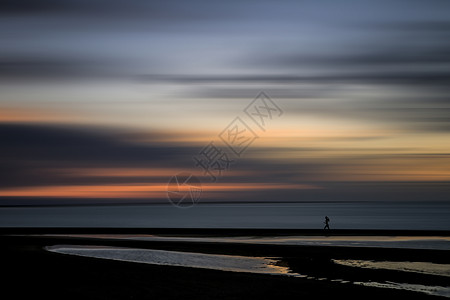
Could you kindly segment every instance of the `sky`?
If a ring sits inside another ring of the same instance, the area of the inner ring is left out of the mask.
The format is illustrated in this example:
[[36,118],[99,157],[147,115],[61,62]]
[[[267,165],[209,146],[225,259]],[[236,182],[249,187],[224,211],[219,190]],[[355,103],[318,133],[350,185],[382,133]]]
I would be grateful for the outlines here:
[[[181,171],[194,175],[201,183],[203,201],[450,201],[450,2],[441,0],[421,1],[268,1],[232,0],[228,1],[54,0],[7,0],[0,3],[0,205],[90,203],[106,202],[141,203],[167,202],[168,182]],[[201,164],[211,146],[229,161],[223,170]],[[244,150],[237,155],[230,145],[230,132],[240,126],[255,139],[240,138]],[[246,108],[254,109],[257,103],[265,114],[263,128],[258,125],[262,117],[246,113]]]

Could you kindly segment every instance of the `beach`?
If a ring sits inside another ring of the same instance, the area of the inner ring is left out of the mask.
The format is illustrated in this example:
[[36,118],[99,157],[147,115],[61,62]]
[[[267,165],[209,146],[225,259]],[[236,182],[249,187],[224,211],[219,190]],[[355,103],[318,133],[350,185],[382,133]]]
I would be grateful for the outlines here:
[[[74,299],[176,299],[184,298],[207,299],[292,298],[296,297],[313,298],[344,297],[348,299],[391,297],[407,297],[411,299],[441,298],[426,293],[400,289],[372,286],[363,283],[373,283],[394,282],[412,285],[448,287],[448,277],[431,274],[384,269],[358,268],[339,263],[343,261],[418,261],[444,265],[450,263],[450,258],[447,250],[378,248],[370,247],[283,245],[253,243],[170,240],[142,240],[122,237],[158,233],[160,237],[211,237],[224,236],[226,230],[206,230],[185,229],[181,231],[156,229],[121,229],[122,238],[114,238],[115,229],[71,229],[59,228],[11,229],[3,228],[1,232],[1,246],[2,267],[6,276],[3,293],[19,298]],[[288,268],[291,274],[277,275],[251,273],[121,261],[71,255],[46,251],[47,247],[59,245],[116,247],[130,249],[155,249],[170,251],[277,258],[280,266]],[[331,232],[327,234],[350,236],[373,235],[388,232],[364,231]],[[436,234],[438,232],[411,232],[391,231],[391,236]],[[299,231],[295,235],[319,235],[320,231]],[[278,230],[280,236],[294,235],[292,231]],[[242,230],[241,235],[252,233],[257,237],[258,231]],[[239,236],[239,230],[230,231],[231,236]],[[439,232],[443,236],[448,236],[449,232]],[[270,233],[260,230],[259,235]],[[269,235],[273,236],[277,233],[272,231]],[[302,274],[302,276],[290,276],[293,274]]]

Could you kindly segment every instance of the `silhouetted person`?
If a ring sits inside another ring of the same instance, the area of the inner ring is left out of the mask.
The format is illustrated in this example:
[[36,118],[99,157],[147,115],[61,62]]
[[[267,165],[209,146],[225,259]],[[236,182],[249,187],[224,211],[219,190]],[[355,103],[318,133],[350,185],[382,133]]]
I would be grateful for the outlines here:
[[326,229],[330,230],[329,224],[330,220],[327,215],[326,217],[325,215],[325,220],[324,224],[325,222],[324,231]]

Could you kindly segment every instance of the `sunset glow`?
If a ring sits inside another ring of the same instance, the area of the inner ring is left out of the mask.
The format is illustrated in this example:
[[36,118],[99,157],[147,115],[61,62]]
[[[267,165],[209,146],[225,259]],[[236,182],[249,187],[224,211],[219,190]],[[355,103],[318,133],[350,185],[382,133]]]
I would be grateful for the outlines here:
[[[383,4],[342,4],[343,10],[330,3],[330,11],[346,11],[341,14],[324,14],[320,4],[259,2],[258,14],[246,2],[216,7],[199,1],[189,5],[181,2],[177,9],[162,3],[126,5],[119,1],[96,18],[86,4],[69,1],[60,13],[44,7],[24,13],[20,7],[0,15],[2,41],[0,48],[0,164],[3,169],[0,184],[0,204],[21,204],[21,197],[112,198],[127,201],[131,198],[166,201],[165,187],[171,178],[180,172],[188,172],[201,179],[203,189],[211,199],[254,201],[293,201],[382,199],[387,201],[420,200],[449,200],[445,183],[450,182],[450,111],[448,80],[448,7],[442,3],[401,8]],[[237,117],[255,138],[238,153],[226,144]],[[205,169],[198,159],[211,143],[230,159],[225,169]],[[262,91],[272,106],[253,105]]]

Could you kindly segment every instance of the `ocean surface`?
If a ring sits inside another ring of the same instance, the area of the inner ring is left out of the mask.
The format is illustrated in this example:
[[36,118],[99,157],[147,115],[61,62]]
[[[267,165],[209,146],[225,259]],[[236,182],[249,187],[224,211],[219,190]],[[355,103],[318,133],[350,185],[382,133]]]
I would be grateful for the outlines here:
[[331,218],[330,228],[335,229],[398,229],[421,230],[450,230],[450,203],[437,202],[423,203],[399,203],[375,202],[349,203],[328,203],[227,204],[199,204],[190,208],[179,208],[169,204],[151,205],[81,206],[37,207],[0,207],[0,227],[143,227],[166,228],[279,228],[322,229],[325,215]]

